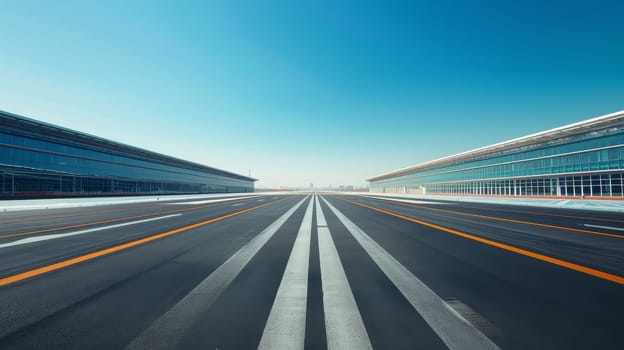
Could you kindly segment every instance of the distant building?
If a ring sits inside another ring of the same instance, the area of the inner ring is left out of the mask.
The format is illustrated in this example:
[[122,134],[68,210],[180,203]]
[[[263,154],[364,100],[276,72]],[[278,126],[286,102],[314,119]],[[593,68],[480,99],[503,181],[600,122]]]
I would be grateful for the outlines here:
[[368,178],[371,192],[465,195],[488,196],[531,196],[623,199],[624,170],[624,111],[592,119],[431,161]]
[[153,152],[83,133],[0,111],[0,198],[20,198],[108,195],[175,194],[187,193],[248,192],[253,192],[255,179]]

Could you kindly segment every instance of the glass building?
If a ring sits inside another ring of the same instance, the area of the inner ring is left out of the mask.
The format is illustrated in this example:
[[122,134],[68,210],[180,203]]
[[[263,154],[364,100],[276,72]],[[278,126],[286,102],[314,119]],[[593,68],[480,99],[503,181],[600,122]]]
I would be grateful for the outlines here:
[[99,137],[71,130],[0,111],[0,199],[81,196],[204,193],[235,192],[253,192],[255,179],[104,139]]
[[624,111],[607,115],[481,148],[446,157],[369,178],[371,192],[465,195],[478,196],[528,196],[623,199],[624,163]]

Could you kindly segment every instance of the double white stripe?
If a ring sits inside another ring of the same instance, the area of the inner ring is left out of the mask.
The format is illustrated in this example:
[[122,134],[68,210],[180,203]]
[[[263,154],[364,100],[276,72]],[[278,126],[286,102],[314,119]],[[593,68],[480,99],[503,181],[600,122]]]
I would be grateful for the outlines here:
[[308,206],[292,250],[281,282],[261,339],[258,349],[304,349],[308,284],[309,252],[312,227],[312,214],[313,204],[316,203],[316,217],[319,247],[319,251],[327,343],[329,349],[373,349],[370,342],[335,246],[328,228],[318,199],[314,196]]
[[[313,207],[316,202],[319,253],[327,343],[329,349],[373,349],[371,344],[322,210],[319,200],[314,196],[308,205],[298,232],[258,348],[263,349],[304,349],[305,338],[308,276]],[[364,232],[327,201],[323,198],[324,202],[416,310],[450,349],[499,349],[495,344],[448,305],[437,295]],[[134,349],[173,349],[185,335],[185,330],[198,321],[200,315],[207,310],[262,247],[308,198],[306,197],[294,206],[232,256],[171,309],[154,323],[127,347]]]

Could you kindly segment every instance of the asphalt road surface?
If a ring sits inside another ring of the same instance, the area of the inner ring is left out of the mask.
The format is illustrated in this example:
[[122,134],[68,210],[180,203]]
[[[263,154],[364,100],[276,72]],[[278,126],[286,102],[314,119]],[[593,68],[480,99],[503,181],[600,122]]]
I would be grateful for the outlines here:
[[624,349],[624,215],[570,210],[383,198],[372,196],[303,193],[287,195],[244,195],[234,198],[149,203],[0,213],[0,349],[460,349]]

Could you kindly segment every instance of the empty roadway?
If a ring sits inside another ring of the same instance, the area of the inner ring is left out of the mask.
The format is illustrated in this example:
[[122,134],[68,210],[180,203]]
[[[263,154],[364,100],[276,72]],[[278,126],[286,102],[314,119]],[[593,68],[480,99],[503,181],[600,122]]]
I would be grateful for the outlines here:
[[116,348],[139,349],[170,348],[224,349],[347,349],[473,349],[477,348],[624,349],[620,316],[624,310],[624,218],[622,214],[437,201],[415,201],[359,195],[297,193],[288,195],[267,194],[208,200],[184,200],[0,213],[0,348],[15,349],[85,348],[104,349]]

